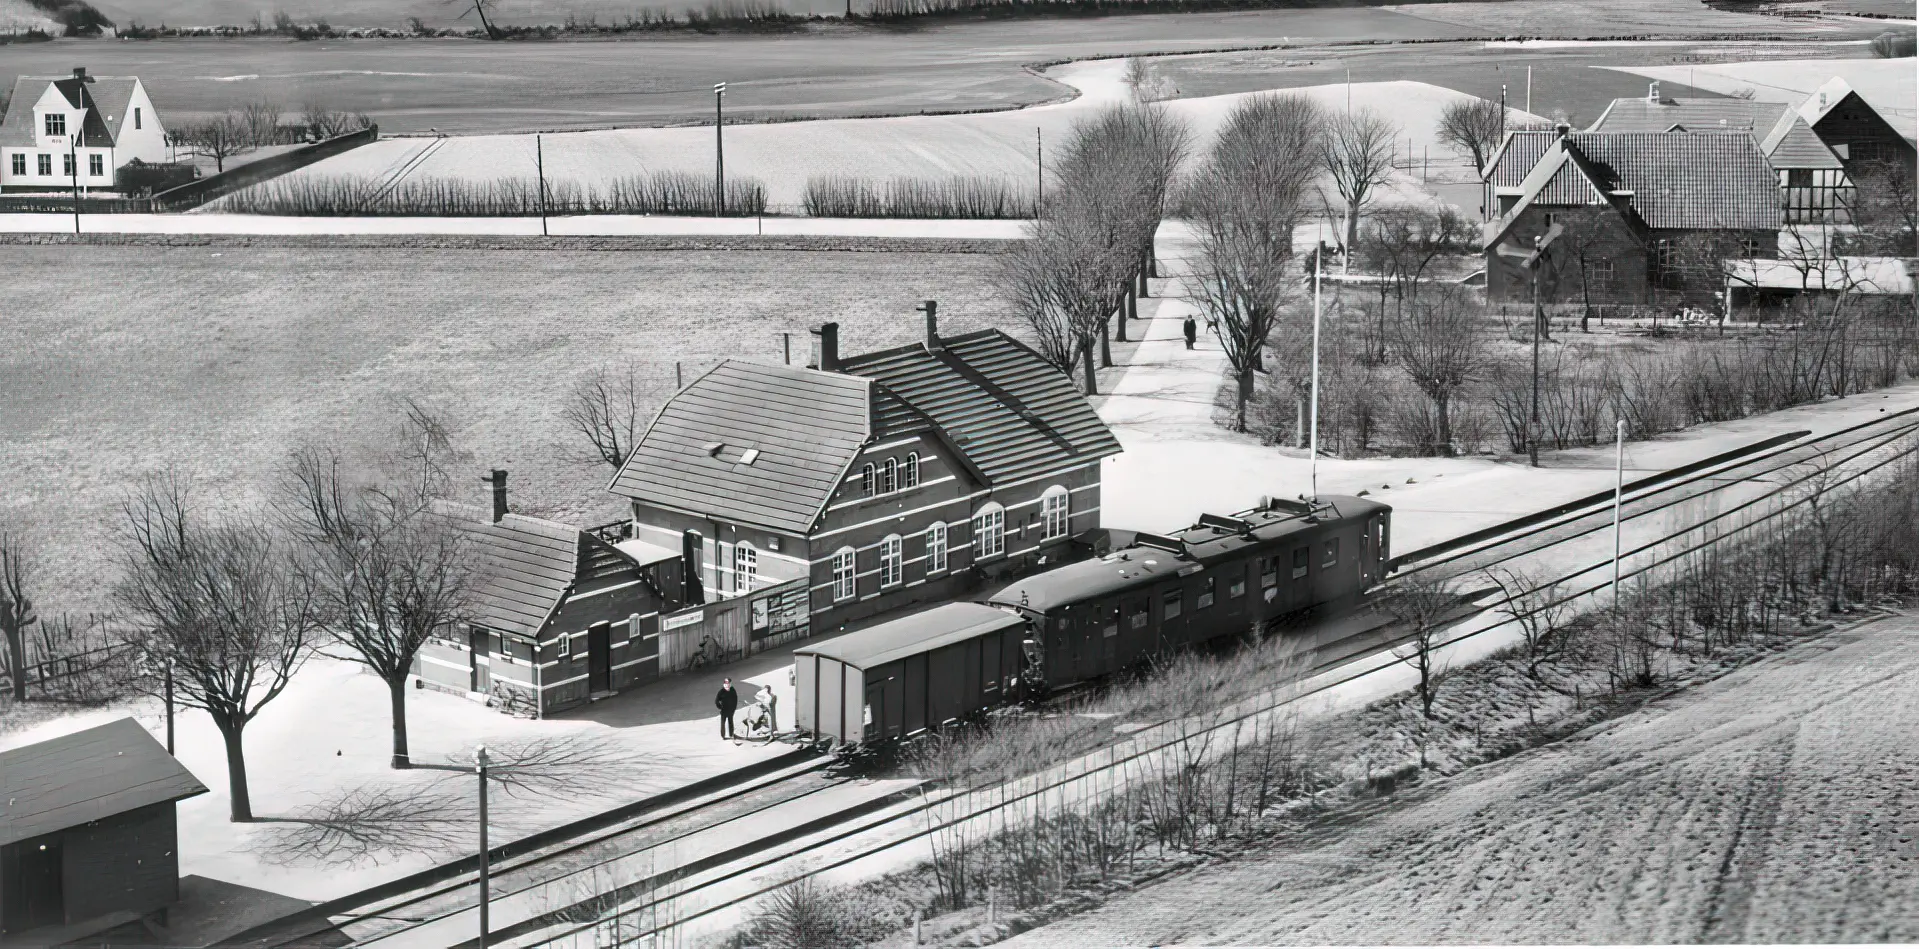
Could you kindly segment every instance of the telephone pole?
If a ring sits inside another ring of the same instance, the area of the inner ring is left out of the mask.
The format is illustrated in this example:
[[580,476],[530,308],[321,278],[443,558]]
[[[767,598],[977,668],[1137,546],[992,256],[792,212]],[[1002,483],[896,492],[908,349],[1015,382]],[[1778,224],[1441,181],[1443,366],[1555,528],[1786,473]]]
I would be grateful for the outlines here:
[[716,135],[716,161],[715,198],[716,216],[724,218],[726,211],[724,188],[723,123],[723,101],[726,89],[726,82],[714,83],[716,119],[715,127]]

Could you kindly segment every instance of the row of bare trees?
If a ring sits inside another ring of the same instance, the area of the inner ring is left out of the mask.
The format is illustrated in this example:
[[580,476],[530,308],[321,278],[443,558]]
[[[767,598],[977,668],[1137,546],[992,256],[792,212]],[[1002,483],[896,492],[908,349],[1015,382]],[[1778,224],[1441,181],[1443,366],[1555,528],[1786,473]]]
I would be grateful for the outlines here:
[[168,133],[172,145],[190,154],[213,160],[218,172],[224,172],[224,161],[266,147],[308,140],[323,140],[369,127],[373,123],[366,114],[340,111],[322,103],[309,103],[289,124],[284,108],[270,101],[260,100],[194,121],[178,125]]

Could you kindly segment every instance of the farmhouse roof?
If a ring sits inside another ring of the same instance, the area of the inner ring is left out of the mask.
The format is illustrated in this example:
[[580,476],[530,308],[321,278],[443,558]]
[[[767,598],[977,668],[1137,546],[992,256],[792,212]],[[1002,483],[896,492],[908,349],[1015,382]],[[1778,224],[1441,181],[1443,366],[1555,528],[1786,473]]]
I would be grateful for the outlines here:
[[1846,98],[1858,94],[1843,77],[1834,76],[1820,86],[1801,103],[1797,110],[1802,119],[1810,126],[1816,127],[1831,111],[1839,106]]
[[583,531],[573,526],[510,512],[495,524],[487,511],[476,506],[439,501],[434,510],[453,519],[474,544],[477,563],[469,615],[471,622],[496,630],[536,636],[572,588],[579,575]]
[[1742,133],[1640,132],[1573,132],[1549,145],[1539,161],[1519,183],[1520,201],[1486,228],[1485,245],[1490,246],[1504,237],[1525,209],[1534,206],[1589,206],[1607,203],[1636,224],[1655,230],[1777,230],[1782,218],[1776,175],[1750,134]]
[[614,493],[675,510],[798,533],[808,532],[858,451],[876,431],[872,382],[846,374],[728,360],[699,377],[672,397],[656,417],[609,487]]
[[175,801],[205,793],[208,789],[130,717],[0,753],[0,847],[156,804]]
[[1776,169],[1842,169],[1841,160],[1822,142],[1796,110],[1783,103],[1724,98],[1665,98],[1654,100],[1643,98],[1616,98],[1588,131],[1595,132],[1660,132],[1678,130],[1693,132],[1746,132],[1759,142],[1761,151]]
[[1487,175],[1496,190],[1515,190],[1545,154],[1556,138],[1556,133],[1551,130],[1522,129],[1509,132],[1497,152],[1489,159]]
[[875,379],[913,410],[927,418],[988,484],[1003,483],[1120,453],[1118,441],[1069,379],[1028,347],[995,328],[943,339],[937,351],[915,344],[851,358],[844,362],[845,371]]
[[0,146],[31,146],[37,143],[34,109],[50,85],[57,90],[72,108],[87,108],[82,128],[82,142],[87,146],[109,147],[116,144],[138,82],[135,77],[90,77],[84,81],[76,77],[46,77],[20,76],[16,79],[10,106],[4,120],[0,122]]

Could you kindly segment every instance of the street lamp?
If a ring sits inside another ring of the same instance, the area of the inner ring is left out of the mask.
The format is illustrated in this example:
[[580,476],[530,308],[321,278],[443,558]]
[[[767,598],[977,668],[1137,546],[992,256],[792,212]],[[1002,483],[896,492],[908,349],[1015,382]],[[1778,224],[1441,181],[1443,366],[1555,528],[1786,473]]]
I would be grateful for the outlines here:
[[1622,418],[1616,421],[1616,478],[1613,514],[1612,606],[1617,609],[1619,598],[1621,543],[1620,529],[1623,492],[1623,451],[1626,429],[1626,421]]
[[483,745],[477,749],[476,772],[479,782],[478,818],[479,822],[479,855],[480,861],[479,884],[479,927],[478,944],[479,949],[486,949],[490,933],[489,904],[490,868],[488,834],[488,787],[488,759],[486,750]]
[[716,161],[715,198],[716,216],[725,217],[723,134],[723,100],[726,89],[726,82],[714,83],[716,119],[715,129],[716,133]]
[[1323,232],[1316,234],[1316,246],[1314,250],[1313,292],[1314,306],[1313,332],[1312,339],[1309,441],[1309,481],[1312,500],[1317,501],[1317,461],[1318,451],[1317,430],[1319,403],[1319,368],[1321,315],[1322,305],[1321,272],[1324,245]]

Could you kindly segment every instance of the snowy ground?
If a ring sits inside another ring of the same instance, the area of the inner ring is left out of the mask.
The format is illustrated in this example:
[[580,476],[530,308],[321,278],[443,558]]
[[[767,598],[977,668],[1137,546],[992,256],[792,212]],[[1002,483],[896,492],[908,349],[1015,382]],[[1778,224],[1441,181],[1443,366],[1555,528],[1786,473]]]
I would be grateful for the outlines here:
[[1733,95],[1749,89],[1756,100],[1799,104],[1834,76],[1843,78],[1900,133],[1911,139],[1919,132],[1919,74],[1911,58],[1899,59],[1847,59],[1779,60],[1755,62],[1613,68],[1659,80],[1683,83],[1716,92]]
[[[558,796],[492,796],[495,844],[790,750],[790,745],[719,741],[710,705],[716,679],[676,677],[644,690],[599,703],[579,714],[539,722],[509,717],[448,694],[417,690],[409,693],[410,736],[415,760],[427,764],[470,755],[476,745],[573,735],[598,743],[631,764],[620,778]],[[382,683],[348,663],[315,658],[245,732],[253,809],[260,818],[285,817],[313,802],[358,786],[421,787],[448,778],[442,771],[390,771],[387,694]],[[180,871],[317,901],[333,898],[443,862],[458,853],[391,855],[374,865],[336,866],[300,857],[279,861],[259,851],[263,840],[284,826],[271,821],[231,824],[221,738],[204,712],[185,711],[177,719],[177,756],[211,791],[179,804]],[[161,739],[165,718],[157,701],[143,700],[107,709],[78,713],[0,736],[0,750],[51,738],[131,714]],[[728,670],[748,701],[764,682],[782,692],[782,711],[794,707],[781,654],[766,654]]]
[[[1024,222],[1007,220],[924,220],[788,218],[713,218],[624,215],[592,215],[573,217],[558,216],[547,219],[547,233],[557,236],[808,236],[961,239],[1013,239],[1022,236]],[[191,214],[84,214],[81,227],[84,233],[290,235],[313,234],[542,235],[542,223],[538,217],[471,218],[397,217],[293,217],[195,212]],[[0,213],[0,233],[70,233],[74,227],[71,215]]]
[[1005,943],[1020,949],[1129,944],[1639,943],[1912,942],[1919,936],[1919,753],[1909,738],[1919,724],[1919,621],[1904,616],[1816,640],[1546,749],[1478,768],[1420,791],[1407,806],[1277,839],[1262,853],[1174,878]]

